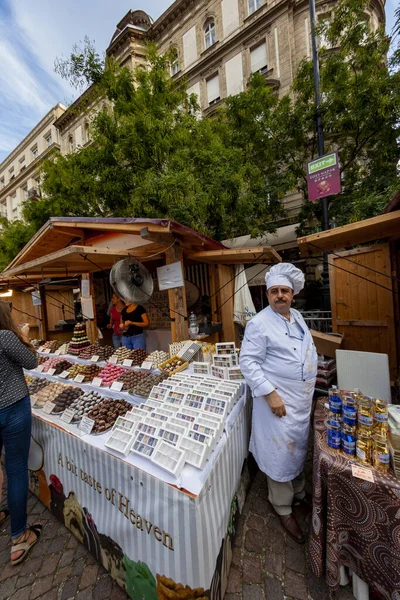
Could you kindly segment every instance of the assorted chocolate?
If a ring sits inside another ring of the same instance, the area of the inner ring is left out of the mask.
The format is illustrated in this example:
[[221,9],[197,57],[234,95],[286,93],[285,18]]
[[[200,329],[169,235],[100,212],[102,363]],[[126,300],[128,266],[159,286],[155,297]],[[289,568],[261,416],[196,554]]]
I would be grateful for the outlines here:
[[68,351],[70,355],[78,356],[81,351],[87,347],[91,345],[88,339],[86,331],[86,327],[84,323],[77,323],[75,326],[72,339],[69,344]]
[[28,383],[28,390],[30,395],[34,395],[47,386],[50,385],[50,381],[44,378],[31,378],[34,380]]
[[123,416],[133,407],[130,403],[124,400],[114,400],[109,398],[105,398],[94,408],[88,412],[87,416],[95,421],[92,433],[96,433],[100,434],[105,432],[111,428],[119,416]]
[[75,414],[73,420],[75,422],[79,421],[91,411],[98,404],[103,400],[103,396],[95,391],[88,391],[79,396],[74,400],[70,406],[70,409],[75,411]]
[[132,394],[148,398],[149,395],[153,387],[156,386],[167,378],[169,376],[165,373],[153,374],[146,372],[144,372],[142,377],[137,380],[131,387],[128,391]]
[[92,344],[79,352],[79,358],[89,360],[94,356],[99,356],[98,362],[103,362],[107,361],[114,353],[114,348],[111,346],[105,345],[107,346],[101,346],[97,344]]
[[158,351],[154,351],[147,356],[146,360],[147,362],[151,362],[152,364],[153,369],[159,368],[158,367],[158,366],[168,360],[169,356],[168,353],[160,350],[156,350]]
[[121,366],[112,364],[113,363],[109,363],[99,372],[98,377],[102,380],[101,385],[103,387],[110,387],[115,380],[116,382],[125,370]]
[[63,391],[56,396],[54,400],[55,406],[52,412],[56,414],[57,413],[62,413],[65,409],[70,408],[72,403],[84,393],[80,388],[72,386],[64,386]]
[[84,377],[83,382],[92,382],[93,378],[98,376],[102,369],[94,363],[89,365],[85,364],[73,364],[68,370],[70,374],[70,379],[74,379],[77,375],[81,375]]

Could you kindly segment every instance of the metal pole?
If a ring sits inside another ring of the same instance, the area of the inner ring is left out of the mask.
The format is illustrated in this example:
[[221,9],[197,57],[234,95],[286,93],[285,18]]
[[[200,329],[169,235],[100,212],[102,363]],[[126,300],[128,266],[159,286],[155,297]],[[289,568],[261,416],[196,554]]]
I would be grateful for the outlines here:
[[[314,77],[315,98],[316,118],[316,122],[318,149],[318,153],[320,157],[324,155],[324,136],[323,125],[320,110],[320,83],[319,62],[317,42],[315,33],[316,21],[316,15],[315,0],[309,0],[310,20],[311,30],[312,50]],[[327,311],[331,310],[329,280],[328,255],[325,251],[323,259],[322,284],[321,294],[322,296],[322,304],[323,310]],[[322,198],[322,230],[329,230],[328,201],[328,197]]]
[[[319,108],[320,106],[320,83],[319,62],[317,42],[315,33],[316,21],[316,17],[315,0],[309,0],[311,29],[312,51],[314,75],[315,100],[316,114],[316,127],[317,131],[318,153],[320,157],[324,155],[324,134],[322,120]],[[328,204],[328,198],[324,197],[322,200],[322,229],[325,230],[329,229]]]

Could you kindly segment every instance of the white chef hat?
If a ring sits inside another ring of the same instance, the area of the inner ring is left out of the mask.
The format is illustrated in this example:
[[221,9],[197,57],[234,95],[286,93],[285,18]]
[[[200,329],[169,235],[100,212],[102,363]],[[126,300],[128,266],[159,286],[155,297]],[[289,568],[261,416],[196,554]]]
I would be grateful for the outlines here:
[[286,286],[291,288],[296,296],[304,287],[305,279],[303,272],[292,264],[288,263],[280,263],[271,267],[271,269],[266,274],[265,278],[267,290],[273,286]]

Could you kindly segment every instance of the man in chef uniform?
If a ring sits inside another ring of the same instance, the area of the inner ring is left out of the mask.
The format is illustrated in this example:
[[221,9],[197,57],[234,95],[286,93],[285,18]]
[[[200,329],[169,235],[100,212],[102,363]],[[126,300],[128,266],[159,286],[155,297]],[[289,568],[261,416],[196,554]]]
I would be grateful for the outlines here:
[[268,498],[279,517],[284,528],[293,539],[300,543],[304,542],[304,536],[292,511],[292,502],[305,498],[303,469],[307,451],[311,409],[317,370],[317,353],[309,330],[300,313],[291,307],[293,296],[301,291],[304,286],[304,273],[288,262],[272,266],[266,276],[267,296],[270,305],[260,312],[247,324],[240,354],[240,368],[253,393],[253,413],[250,449],[260,468],[268,477]]

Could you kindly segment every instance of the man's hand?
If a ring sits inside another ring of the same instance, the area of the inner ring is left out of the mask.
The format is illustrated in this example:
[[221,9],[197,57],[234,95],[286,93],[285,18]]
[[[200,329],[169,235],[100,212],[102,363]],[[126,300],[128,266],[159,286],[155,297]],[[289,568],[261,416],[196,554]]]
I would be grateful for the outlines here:
[[275,390],[266,396],[268,403],[274,415],[280,418],[286,415],[286,409],[283,401],[277,392]]

